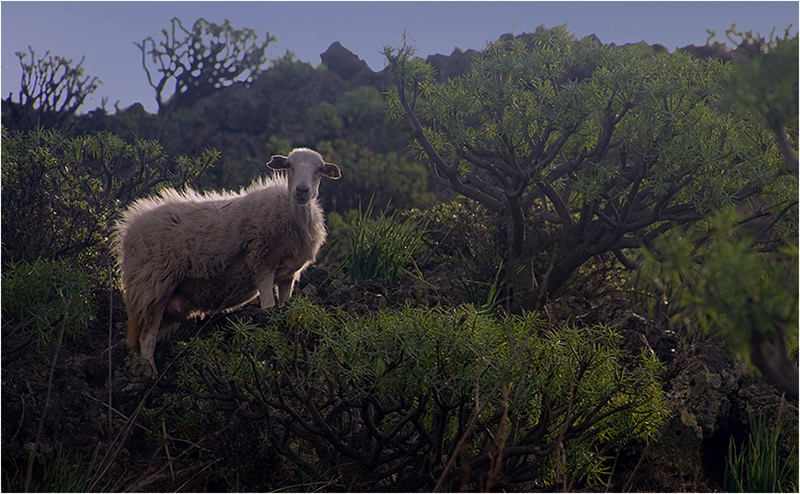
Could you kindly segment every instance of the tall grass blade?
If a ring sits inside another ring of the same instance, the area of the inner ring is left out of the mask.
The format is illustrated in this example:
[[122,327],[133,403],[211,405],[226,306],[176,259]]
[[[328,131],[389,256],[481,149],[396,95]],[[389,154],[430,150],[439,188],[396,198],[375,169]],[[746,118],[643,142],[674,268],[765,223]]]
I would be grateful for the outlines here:
[[413,257],[422,242],[426,226],[426,221],[408,219],[402,222],[398,215],[398,211],[394,211],[391,215],[382,214],[372,219],[373,207],[372,198],[365,211],[359,210],[359,215],[348,237],[349,253],[344,263],[347,270],[347,275],[351,281],[368,280],[381,280],[390,285],[396,283],[400,274],[408,265],[413,263]]

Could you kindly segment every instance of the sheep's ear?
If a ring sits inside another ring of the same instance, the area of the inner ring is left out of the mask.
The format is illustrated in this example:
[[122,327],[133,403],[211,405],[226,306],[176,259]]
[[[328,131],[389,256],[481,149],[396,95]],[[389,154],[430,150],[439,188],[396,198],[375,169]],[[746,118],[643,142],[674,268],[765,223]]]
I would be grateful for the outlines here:
[[338,166],[334,164],[330,163],[324,163],[322,173],[329,178],[334,179],[339,179],[341,176],[341,172]]
[[270,160],[266,165],[273,169],[283,169],[288,167],[288,161],[286,156],[278,155],[273,155]]

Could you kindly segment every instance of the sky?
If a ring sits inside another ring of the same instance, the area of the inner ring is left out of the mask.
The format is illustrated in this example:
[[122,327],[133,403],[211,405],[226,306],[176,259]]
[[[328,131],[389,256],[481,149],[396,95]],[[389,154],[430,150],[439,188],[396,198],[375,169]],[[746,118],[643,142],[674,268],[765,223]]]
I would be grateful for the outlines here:
[[738,29],[768,35],[774,27],[780,34],[792,24],[792,34],[797,32],[799,3],[795,1],[716,2],[555,2],[523,1],[501,2],[377,2],[163,1],[131,2],[5,1],[0,2],[1,96],[18,101],[21,71],[16,52],[32,48],[39,58],[47,52],[72,59],[75,65],[84,57],[85,74],[98,77],[103,83],[80,110],[80,114],[99,107],[103,98],[107,98],[106,109],[112,113],[116,103],[121,109],[139,101],[150,112],[156,111],[155,92],[149,85],[141,63],[141,53],[135,44],[169,26],[170,19],[177,16],[188,28],[200,17],[217,24],[229,19],[235,28],[253,28],[263,36],[265,30],[278,39],[266,51],[271,58],[281,57],[289,49],[301,60],[316,65],[320,63],[320,56],[335,40],[364,60],[375,72],[384,69],[383,46],[401,46],[403,31],[408,32],[420,55],[450,54],[454,48],[479,50],[505,33],[517,34],[533,31],[539,24],[551,27],[567,23],[569,32],[579,38],[595,33],[602,42],[621,44],[643,41],[663,45],[671,51],[690,44],[704,45],[708,37],[707,29],[716,30],[718,41],[726,41],[724,31],[735,23]]

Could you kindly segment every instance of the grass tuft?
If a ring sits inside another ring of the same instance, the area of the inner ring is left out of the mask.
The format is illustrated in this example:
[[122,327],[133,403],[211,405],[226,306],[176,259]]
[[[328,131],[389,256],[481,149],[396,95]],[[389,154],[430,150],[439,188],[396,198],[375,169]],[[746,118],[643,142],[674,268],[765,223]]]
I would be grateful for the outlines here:
[[422,242],[427,222],[422,219],[406,219],[402,221],[398,216],[398,211],[394,211],[391,215],[382,214],[372,219],[373,205],[371,200],[365,212],[360,209],[354,226],[350,231],[348,237],[348,254],[342,266],[347,268],[347,275],[351,281],[370,280],[381,280],[390,285],[396,283],[400,273],[413,263],[413,257]]

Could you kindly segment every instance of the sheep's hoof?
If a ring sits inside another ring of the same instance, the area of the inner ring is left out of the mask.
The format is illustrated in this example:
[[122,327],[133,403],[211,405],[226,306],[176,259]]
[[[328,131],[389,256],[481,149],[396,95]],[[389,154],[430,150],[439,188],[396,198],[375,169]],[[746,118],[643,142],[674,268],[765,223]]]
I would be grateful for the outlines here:
[[155,363],[153,358],[151,356],[148,360],[150,367],[152,371],[152,378],[157,380],[158,376],[158,371]]

